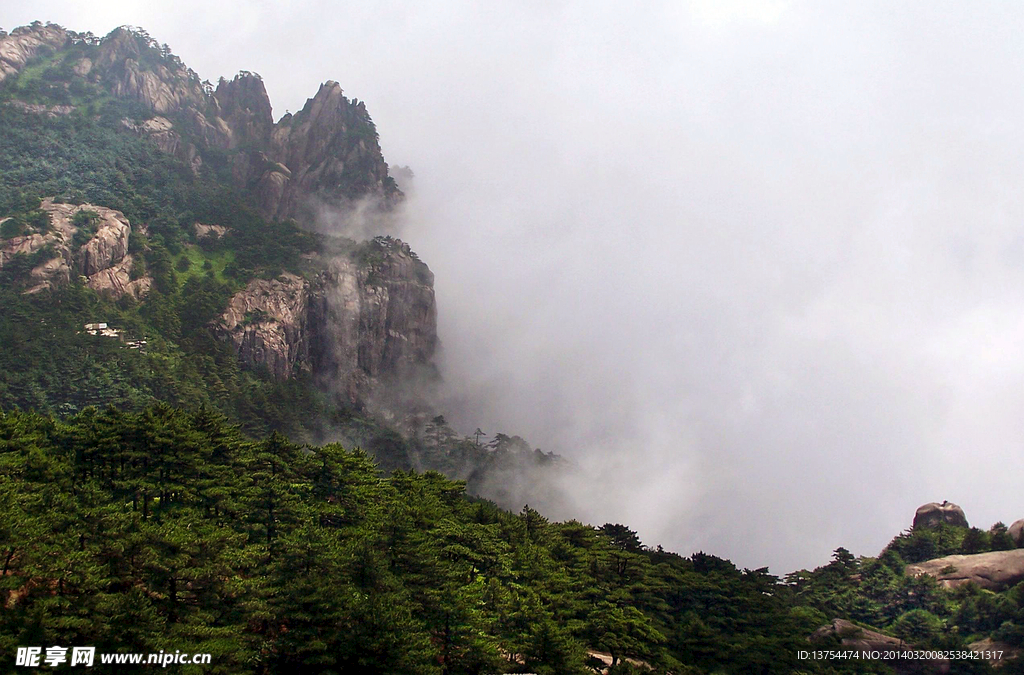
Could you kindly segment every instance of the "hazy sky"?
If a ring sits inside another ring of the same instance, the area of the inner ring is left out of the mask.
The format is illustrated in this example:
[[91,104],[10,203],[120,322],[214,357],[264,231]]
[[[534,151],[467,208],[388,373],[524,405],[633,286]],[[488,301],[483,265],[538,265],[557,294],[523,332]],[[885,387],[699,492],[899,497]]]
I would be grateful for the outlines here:
[[123,23],[143,26],[207,79],[248,69],[262,74],[277,114],[297,110],[325,79],[339,80],[348,95],[366,101],[390,164],[410,164],[418,177],[406,238],[436,273],[445,374],[452,386],[452,412],[462,425],[525,435],[535,446],[564,452],[590,468],[571,486],[574,515],[599,523],[611,520],[637,527],[644,541],[687,554],[701,549],[777,573],[824,564],[837,546],[874,556],[925,501],[957,501],[979,527],[1024,517],[1024,137],[1024,7],[1016,3],[917,2],[545,2],[343,3],[318,0],[213,4],[194,0],[90,2],[0,0],[0,26],[9,29],[37,18],[101,34]]

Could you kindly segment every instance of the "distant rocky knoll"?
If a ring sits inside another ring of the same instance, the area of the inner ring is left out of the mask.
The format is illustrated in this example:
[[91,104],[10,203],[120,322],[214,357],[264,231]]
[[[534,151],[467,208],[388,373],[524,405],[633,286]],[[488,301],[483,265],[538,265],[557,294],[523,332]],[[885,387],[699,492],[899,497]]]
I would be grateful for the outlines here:
[[961,507],[950,502],[945,501],[941,503],[934,502],[923,505],[917,509],[913,523],[913,529],[926,528],[933,528],[943,524],[947,524],[965,528],[969,527],[964,511]]
[[1019,519],[1010,525],[1007,531],[1012,540],[1020,547],[1024,545],[1024,519]]

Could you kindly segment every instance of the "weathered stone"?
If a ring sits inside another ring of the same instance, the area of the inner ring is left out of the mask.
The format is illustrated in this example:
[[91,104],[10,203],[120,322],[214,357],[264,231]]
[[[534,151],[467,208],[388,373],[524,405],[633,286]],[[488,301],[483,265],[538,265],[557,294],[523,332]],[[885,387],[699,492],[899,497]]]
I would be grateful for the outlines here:
[[982,588],[995,591],[1003,590],[1024,580],[1024,548],[1007,551],[996,551],[971,555],[952,555],[906,566],[905,573],[914,577],[926,574],[937,579],[940,585],[950,588],[969,583],[974,583]]
[[336,81],[328,81],[322,85],[316,95],[307,101],[303,109],[293,116],[286,115],[274,128],[268,157],[288,168],[292,174],[277,204],[268,203],[268,208],[273,208],[271,215],[279,218],[309,216],[310,201],[342,202],[357,197],[375,196],[383,201],[388,199],[385,184],[387,169],[375,138],[352,132],[369,129],[369,117],[363,104],[349,101]]
[[1011,524],[1008,529],[1008,533],[1018,547],[1024,547],[1024,519],[1019,519]]
[[251,367],[265,366],[276,379],[287,379],[296,367],[310,369],[308,321],[309,283],[301,277],[286,273],[274,280],[257,279],[250,282],[244,290],[233,296],[219,323],[220,331],[232,342],[240,359]]
[[77,254],[79,269],[84,276],[91,276],[122,261],[127,253],[129,243],[130,227],[127,220],[120,213],[107,209],[101,209],[99,225],[94,235],[79,250]]
[[32,284],[24,293],[31,294],[52,288],[65,285],[71,281],[71,268],[63,257],[58,256],[50,259],[34,268],[30,274]]
[[131,271],[133,264],[133,257],[129,253],[116,265],[102,270],[88,277],[87,286],[99,293],[117,299],[123,296],[128,295],[138,300],[148,294],[152,284],[152,280],[149,276],[131,280]]
[[177,158],[189,166],[196,174],[202,163],[198,150],[192,142],[183,141],[181,135],[175,130],[172,122],[166,118],[160,116],[156,116],[138,124],[128,119],[122,119],[121,124],[126,128],[141,136],[146,137],[157,146],[160,150]]
[[273,281],[255,280],[233,297],[219,324],[220,330],[233,344],[241,360],[251,366],[265,365],[276,378],[288,378],[296,366],[314,371],[351,402],[365,402],[383,381],[399,380],[431,362],[436,346],[436,312],[432,275],[423,263],[413,258],[407,246],[394,239],[371,265],[340,255],[328,262],[327,269],[310,282],[290,274]]
[[45,25],[41,25],[19,27],[15,29],[8,35],[0,38],[0,83],[9,76],[18,73],[25,65],[31,59],[46,48],[57,49],[63,47],[68,39],[68,34],[62,27],[51,24]]
[[209,225],[196,222],[194,225],[194,230],[197,238],[201,239],[205,238],[218,239],[222,238],[227,233],[228,228],[218,225]]
[[[896,654],[914,652],[914,647],[898,638],[860,627],[847,620],[836,618],[831,624],[821,627],[810,636],[809,640],[813,643],[834,643],[838,641],[844,650],[855,651],[861,654],[874,652]],[[897,657],[882,661],[900,673],[925,673],[939,675],[944,675],[950,671],[950,665],[948,659],[934,659],[930,660],[901,658]]]
[[265,144],[270,137],[274,126],[270,100],[261,78],[257,75],[249,73],[241,73],[231,80],[221,79],[215,92],[214,96],[219,106],[219,115],[231,131],[231,148],[236,147],[241,144],[252,143]]
[[75,74],[81,77],[86,77],[92,69],[93,64],[90,58],[82,58],[74,65],[73,70]]
[[933,528],[943,524],[947,524],[967,528],[969,525],[963,510],[958,505],[945,501],[941,503],[930,503],[923,505],[916,510],[912,528]]
[[102,71],[102,76],[115,96],[140,102],[149,109],[159,114],[175,113],[190,107],[197,109],[205,107],[207,96],[196,76],[179,63],[165,62],[142,66],[139,60],[142,52],[146,47],[143,37],[123,28],[117,28],[103,39],[94,66]]
[[968,644],[969,649],[978,653],[990,656],[986,659],[993,668],[1000,668],[1020,658],[1024,650],[1020,648],[1006,643],[995,641],[990,638],[987,638]]
[[380,260],[368,265],[342,256],[334,258],[321,278],[317,297],[321,300],[322,350],[318,371],[351,401],[365,401],[372,396],[382,382],[408,380],[418,369],[430,363],[436,349],[436,309],[432,274],[422,262],[415,260],[407,246],[398,240],[392,240],[392,244],[383,251]]
[[9,105],[22,111],[33,114],[44,115],[51,118],[55,118],[69,114],[75,110],[74,106],[66,105],[59,105],[49,106],[38,104],[29,104],[22,101],[15,100],[10,102]]
[[[137,295],[148,290],[149,281],[138,280],[133,287],[126,281],[120,284],[117,280],[130,274],[130,260],[125,265],[131,229],[129,222],[121,212],[89,204],[75,205],[54,202],[49,199],[42,201],[41,209],[50,216],[50,226],[44,234],[38,232],[9,239],[0,245],[0,269],[14,256],[20,254],[31,255],[43,249],[52,250],[52,256],[34,268],[30,275],[31,286],[25,292],[35,293],[69,283],[73,269],[115,295],[127,292]],[[75,215],[84,210],[98,214],[94,234],[80,246],[75,245],[75,236],[79,228],[72,223]],[[101,282],[97,275],[113,268],[113,277]]]

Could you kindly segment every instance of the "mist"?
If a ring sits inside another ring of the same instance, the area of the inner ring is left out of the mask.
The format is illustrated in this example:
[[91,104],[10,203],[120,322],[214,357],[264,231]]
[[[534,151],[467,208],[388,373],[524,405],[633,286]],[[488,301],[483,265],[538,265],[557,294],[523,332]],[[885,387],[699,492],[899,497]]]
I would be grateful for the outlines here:
[[262,74],[278,116],[297,109],[329,78],[368,105],[389,163],[410,166],[416,175],[402,236],[435,273],[447,417],[458,429],[519,434],[538,447],[563,454],[580,468],[552,500],[555,517],[629,524],[645,542],[687,555],[700,549],[778,574],[826,563],[836,546],[872,556],[910,523],[918,504],[945,499],[958,503],[977,527],[1024,517],[1024,310],[1024,173],[1022,8],[1012,4],[732,2],[650,3],[640,10],[617,3],[404,3],[250,2],[214,7],[194,0],[78,3],[45,1],[0,4],[0,26],[7,29],[39,19],[102,35],[121,23],[141,25],[209,80],[244,68]]

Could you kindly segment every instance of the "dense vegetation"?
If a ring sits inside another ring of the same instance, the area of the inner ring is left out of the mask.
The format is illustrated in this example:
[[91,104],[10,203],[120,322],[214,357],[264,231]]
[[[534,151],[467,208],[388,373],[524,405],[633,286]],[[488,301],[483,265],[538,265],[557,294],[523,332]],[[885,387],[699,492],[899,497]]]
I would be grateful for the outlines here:
[[796,603],[794,596],[763,570],[740,571],[727,561],[700,553],[688,559],[643,547],[633,531],[618,524],[595,529],[576,522],[551,523],[529,507],[517,516],[463,495],[463,485],[433,473],[396,472],[383,479],[365,454],[336,446],[300,447],[277,435],[253,442],[208,408],[190,414],[161,404],[136,413],[89,408],[63,422],[30,413],[0,414],[0,607],[0,654],[24,644],[95,644],[100,651],[177,649],[215,654],[213,672],[432,673],[533,672],[563,675],[586,672],[587,647],[675,672],[788,673],[797,670],[796,652],[826,616]]

